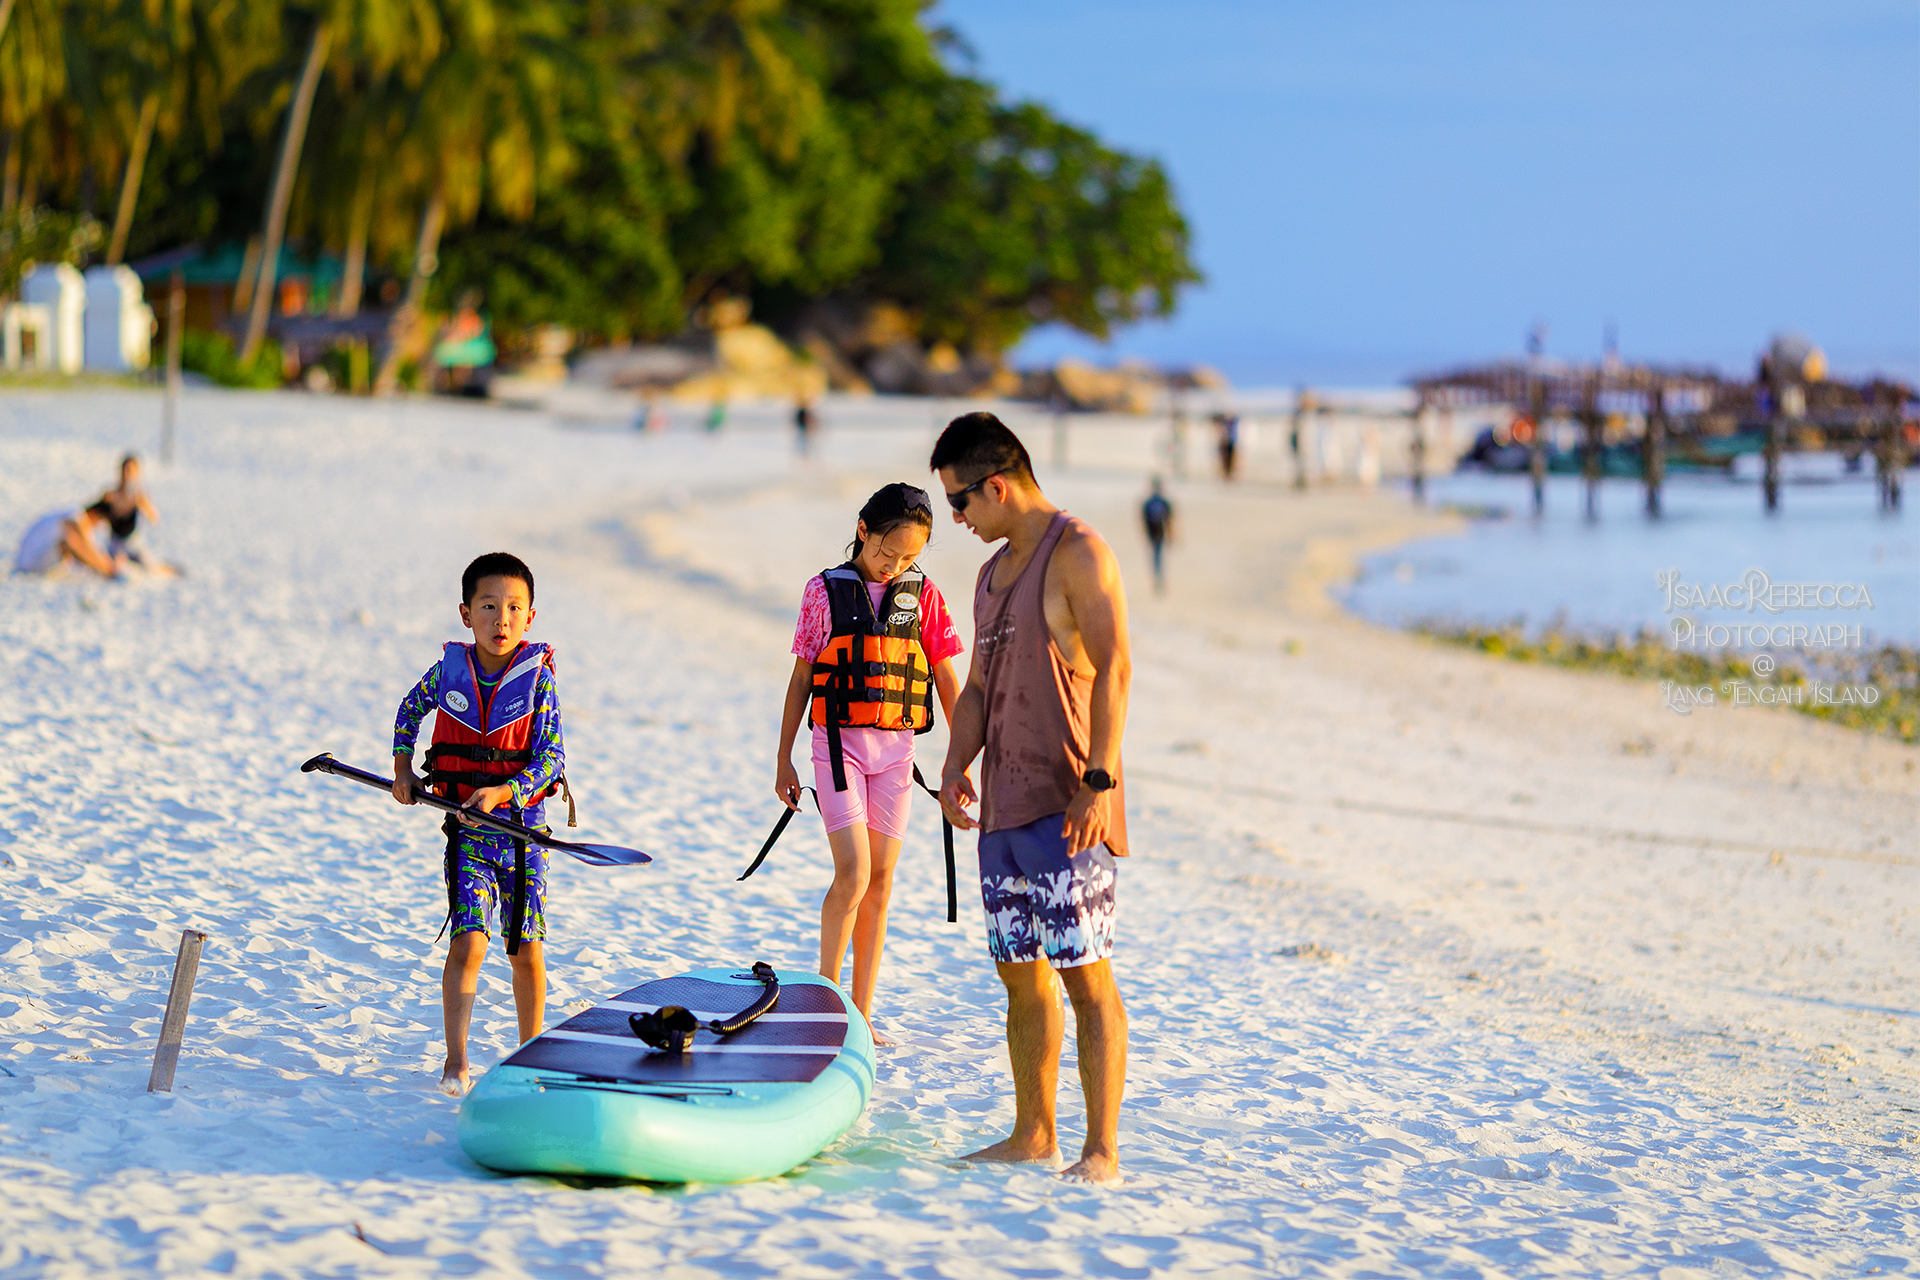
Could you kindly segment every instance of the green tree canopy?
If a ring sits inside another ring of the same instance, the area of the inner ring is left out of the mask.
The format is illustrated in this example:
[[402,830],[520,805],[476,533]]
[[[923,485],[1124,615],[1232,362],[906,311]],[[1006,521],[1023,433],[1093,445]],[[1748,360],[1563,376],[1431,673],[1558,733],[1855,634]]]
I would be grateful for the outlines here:
[[[285,222],[290,235],[399,279],[431,269],[430,302],[479,288],[502,331],[553,321],[611,339],[672,335],[712,296],[745,296],[776,323],[818,298],[895,302],[929,340],[1000,352],[1035,324],[1056,321],[1104,338],[1120,325],[1172,312],[1181,286],[1196,281],[1187,227],[1164,169],[949,66],[920,0],[301,0],[20,0],[0,38],[0,129],[11,199],[111,221],[124,190],[127,255],[135,258],[194,238],[234,240],[257,233],[301,67],[312,60],[317,22],[332,32]],[[434,255],[423,209],[438,197],[446,225]],[[136,138],[152,138],[145,177],[133,169]],[[133,33],[106,46],[89,36],[108,30]]]

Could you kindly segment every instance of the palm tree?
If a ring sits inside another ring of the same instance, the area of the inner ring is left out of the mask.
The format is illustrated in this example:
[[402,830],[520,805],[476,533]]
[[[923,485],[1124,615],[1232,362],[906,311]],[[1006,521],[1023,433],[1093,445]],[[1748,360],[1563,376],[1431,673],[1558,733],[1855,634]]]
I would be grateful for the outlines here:
[[66,0],[0,0],[0,133],[5,134],[6,154],[1,211],[10,211],[20,200],[23,171],[28,191],[34,187],[34,175],[22,161],[31,132],[41,134],[39,150],[46,150],[44,107],[58,103],[66,88]]
[[422,206],[406,293],[391,319],[374,394],[393,395],[407,344],[419,319],[428,281],[437,268],[438,242],[448,220],[470,221],[485,198],[510,218],[530,215],[540,175],[564,169],[571,157],[560,130],[559,107],[568,79],[590,75],[557,5],[533,3],[495,7],[491,0],[440,0],[449,39],[440,56],[427,67],[417,90],[408,94],[404,140],[397,157],[404,183],[418,193]]
[[251,361],[265,337],[286,220],[315,93],[331,56],[341,77],[350,78],[357,70],[381,77],[404,63],[427,64],[439,54],[442,38],[441,18],[435,0],[323,0],[313,11],[305,56],[289,104],[287,119],[263,226],[260,264],[241,355],[243,362]]

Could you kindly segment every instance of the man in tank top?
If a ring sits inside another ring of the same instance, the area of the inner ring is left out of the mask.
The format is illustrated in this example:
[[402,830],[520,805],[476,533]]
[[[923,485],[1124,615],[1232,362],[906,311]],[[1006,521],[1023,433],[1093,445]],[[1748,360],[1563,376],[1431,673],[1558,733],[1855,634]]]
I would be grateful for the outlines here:
[[[985,542],[1005,541],[979,573],[974,602],[976,642],[969,678],[954,708],[941,792],[942,807],[956,827],[979,829],[979,861],[989,947],[1009,996],[1008,1039],[1017,1093],[1013,1134],[967,1158],[1003,1162],[1053,1161],[1058,1155],[1054,1104],[1065,1018],[1054,990],[1055,972],[1073,1003],[1088,1125],[1080,1159],[1063,1172],[1098,1183],[1118,1179],[1117,1118],[1124,1087],[1127,1019],[1109,964],[1114,932],[1115,858],[1127,855],[1120,757],[1131,670],[1124,593],[1113,552],[1091,528],[1049,503],[1035,482],[1029,456],[1015,435],[991,413],[970,413],[954,420],[938,440],[931,459],[956,518]],[[984,751],[984,776],[977,798],[965,770]],[[979,799],[978,821],[964,811]]]

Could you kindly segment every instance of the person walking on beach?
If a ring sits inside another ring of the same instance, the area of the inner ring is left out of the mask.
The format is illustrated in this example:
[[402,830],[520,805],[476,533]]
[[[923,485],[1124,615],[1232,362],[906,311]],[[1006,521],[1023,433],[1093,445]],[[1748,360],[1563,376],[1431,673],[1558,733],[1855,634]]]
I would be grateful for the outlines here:
[[[1087,1129],[1079,1158],[1063,1174],[1104,1184],[1118,1179],[1117,1124],[1125,1077],[1128,1019],[1110,967],[1115,917],[1115,858],[1127,856],[1120,750],[1131,678],[1125,595],[1112,551],[1089,526],[1049,503],[1035,481],[1028,452],[1013,433],[991,413],[974,412],[952,420],[930,457],[957,520],[986,542],[1006,541],[980,570],[975,593],[975,658],[954,710],[941,790],[943,810],[956,827],[979,829],[979,863],[989,947],[1008,995],[1007,1034],[1017,1097],[1014,1130],[1007,1138],[966,1157],[971,1160],[1016,1163],[1057,1159],[1055,1100],[1064,1023],[1054,975],[1073,1002]],[[977,796],[965,770],[984,751],[982,790]],[[977,823],[965,810],[978,800]]]
[[[550,645],[523,641],[535,617],[533,573],[520,558],[500,551],[480,556],[462,574],[460,616],[474,642],[446,642],[441,659],[428,669],[399,705],[393,735],[393,797],[410,806],[423,787],[484,813],[505,807],[512,821],[544,832],[544,799],[563,790],[566,761]],[[546,983],[543,952],[547,858],[544,848],[478,828],[448,815],[444,870],[452,935],[441,982],[446,1051],[440,1090],[451,1097],[464,1096],[470,1084],[468,1033],[492,918],[496,916],[509,959],[520,1043],[531,1040],[544,1026]],[[424,779],[414,773],[413,757],[420,726],[429,712],[436,713]]]
[[1143,522],[1151,550],[1152,564],[1156,594],[1164,594],[1165,585],[1163,563],[1164,546],[1171,540],[1173,531],[1173,508],[1171,502],[1164,496],[1162,479],[1156,475],[1151,482],[1151,493],[1142,506]]
[[[811,720],[814,791],[834,860],[834,878],[821,907],[821,975],[839,984],[850,940],[854,951],[852,1000],[869,1021],[885,937],[893,871],[901,851],[916,775],[913,738],[930,726],[934,694],[951,722],[959,684],[951,659],[964,649],[940,591],[914,564],[929,540],[933,513],[927,492],[898,482],[875,491],[860,511],[846,563],[816,575],[806,584],[792,650],[795,660],[782,715],[774,790],[790,809],[798,810],[802,788],[790,756],[803,716]],[[876,1044],[893,1043],[875,1032]]]
[[1221,412],[1215,414],[1213,418],[1217,434],[1217,444],[1222,480],[1233,481],[1236,472],[1239,437],[1239,419],[1237,414]]
[[796,402],[794,421],[797,451],[803,458],[810,453],[811,435],[816,423],[816,416],[810,402],[803,399]]

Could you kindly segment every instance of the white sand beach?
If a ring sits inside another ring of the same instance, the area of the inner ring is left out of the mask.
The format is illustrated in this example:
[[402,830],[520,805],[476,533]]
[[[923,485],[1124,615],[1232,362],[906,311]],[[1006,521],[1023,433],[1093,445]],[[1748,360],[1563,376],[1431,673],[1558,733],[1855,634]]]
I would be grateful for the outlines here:
[[[1136,677],[1126,744],[1134,858],[1122,865],[1116,970],[1133,1019],[1121,1186],[1095,1190],[1037,1170],[956,1166],[1012,1120],[1000,998],[963,857],[960,924],[945,923],[937,813],[918,802],[894,907],[877,1021],[902,1046],[883,1053],[873,1106],[847,1137],[789,1176],[748,1186],[667,1188],[494,1175],[464,1158],[438,1080],[441,889],[437,824],[361,788],[296,771],[316,751],[382,768],[396,702],[457,629],[458,572],[479,551],[513,549],[539,574],[535,637],[554,644],[582,837],[652,850],[653,867],[604,870],[556,860],[549,914],[550,1019],[644,980],[711,963],[812,967],[829,858],[810,813],[751,881],[735,881],[777,813],[770,766],[795,607],[805,576],[838,560],[860,500],[884,480],[924,481],[927,448],[952,404],[830,402],[814,458],[796,459],[783,410],[739,411],[723,433],[635,431],[498,408],[204,391],[187,395],[179,463],[150,466],[158,549],[190,570],[182,581],[5,580],[0,632],[10,658],[0,716],[0,1114],[0,1278],[133,1275],[826,1277],[1851,1275],[1920,1272],[1920,973],[1915,749],[1762,708],[1665,711],[1654,684],[1511,664],[1374,628],[1337,613],[1323,593],[1359,552],[1445,525],[1388,492],[1291,492],[1252,464],[1249,483],[1182,482],[1169,594],[1152,595],[1135,514],[1151,459],[1150,426],[1076,425],[1070,469],[1041,468],[1048,495],[1109,534],[1132,592]],[[151,449],[160,404],[146,393],[13,393],[0,400],[0,542],[105,485],[123,448]],[[187,926],[210,933],[174,1093],[144,1093],[176,941]],[[984,546],[941,516],[924,562],[963,622]],[[512,1003],[499,954],[489,956],[473,1050],[483,1069],[513,1048]],[[1080,1134],[1069,1036],[1062,1143]],[[1045,460],[1044,418],[1009,418]]]

